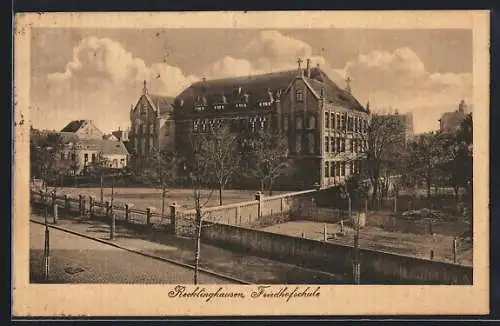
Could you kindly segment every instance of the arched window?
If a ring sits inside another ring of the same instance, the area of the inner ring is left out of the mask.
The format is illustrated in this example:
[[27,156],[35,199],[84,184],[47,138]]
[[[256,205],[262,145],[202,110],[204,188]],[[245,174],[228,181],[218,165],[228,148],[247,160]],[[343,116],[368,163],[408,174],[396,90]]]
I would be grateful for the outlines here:
[[316,127],[316,120],[315,116],[312,116],[312,114],[309,118],[309,129],[315,129]]
[[296,137],[296,144],[295,149],[297,154],[300,154],[302,149],[302,139],[301,134],[297,134]]
[[315,154],[315,138],[314,134],[310,133],[309,135],[308,133],[308,137],[309,153],[313,154],[314,152]]
[[301,130],[303,127],[303,122],[302,117],[296,117],[296,128],[297,130]]

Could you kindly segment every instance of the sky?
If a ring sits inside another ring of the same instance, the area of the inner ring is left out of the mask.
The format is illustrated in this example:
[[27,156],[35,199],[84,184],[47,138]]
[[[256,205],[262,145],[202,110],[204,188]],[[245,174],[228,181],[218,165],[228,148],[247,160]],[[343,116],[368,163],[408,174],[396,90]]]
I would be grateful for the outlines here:
[[287,29],[271,30],[249,29],[190,29],[32,28],[31,51],[30,121],[35,128],[60,130],[72,119],[90,119],[104,132],[129,127],[129,107],[136,103],[141,93],[143,80],[147,80],[150,93],[175,96],[192,83],[204,77],[208,79],[257,74],[297,68],[297,58],[310,58],[313,66],[317,64],[341,87],[345,87],[345,77],[350,76],[353,95],[364,105],[369,101],[371,110],[381,112],[412,112],[414,117],[414,129],[416,133],[439,129],[438,119],[442,113],[456,110],[461,99],[472,105],[472,29],[406,29],[402,30],[348,29]]

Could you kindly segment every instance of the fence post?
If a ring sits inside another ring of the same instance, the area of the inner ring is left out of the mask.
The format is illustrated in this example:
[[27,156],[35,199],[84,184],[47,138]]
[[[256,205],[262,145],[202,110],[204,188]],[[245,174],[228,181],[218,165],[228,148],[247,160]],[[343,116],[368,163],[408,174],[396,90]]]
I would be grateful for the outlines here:
[[394,214],[397,214],[397,198],[395,195],[394,200]]
[[57,224],[58,216],[58,207],[57,203],[54,203],[53,210],[53,224]]
[[174,235],[177,235],[177,223],[176,218],[177,220],[176,214],[177,206],[176,202],[173,202],[170,206],[170,213],[171,227]]
[[83,214],[83,197],[80,193],[79,198],[79,215],[82,216]]
[[127,202],[125,205],[125,222],[128,223],[129,219],[129,206]]
[[111,211],[110,213],[111,215],[111,221],[110,236],[110,240],[114,240],[115,238],[116,228],[115,213]]
[[106,217],[110,217],[110,202],[108,201],[105,202],[106,213]]
[[151,219],[151,209],[148,207],[146,210],[146,218],[147,216],[146,224],[149,225],[150,225]]
[[343,235],[344,231],[344,226],[343,219],[341,219],[340,222],[340,231]]
[[66,212],[70,212],[70,208],[69,195],[65,194],[67,195],[64,195],[64,208]]
[[260,220],[262,213],[262,194],[259,190],[255,195],[255,200],[259,201],[258,202],[258,220]]
[[93,214],[93,208],[95,201],[95,199],[91,196],[89,196],[89,219],[91,219]]
[[326,242],[328,240],[327,233],[327,225],[325,222],[324,227],[324,241]]
[[238,225],[238,219],[240,215],[240,206],[238,206],[240,205],[236,206],[235,225]]

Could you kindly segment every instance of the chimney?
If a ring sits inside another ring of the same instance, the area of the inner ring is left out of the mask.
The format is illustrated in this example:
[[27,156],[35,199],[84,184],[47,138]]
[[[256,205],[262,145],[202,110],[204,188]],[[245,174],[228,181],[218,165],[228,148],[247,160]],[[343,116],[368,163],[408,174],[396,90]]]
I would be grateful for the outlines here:
[[299,76],[303,76],[303,71],[301,65],[301,64],[303,60],[300,58],[297,59],[298,67],[298,74]]
[[311,60],[308,58],[306,61],[306,74],[307,78],[310,78],[311,74],[310,66]]
[[147,87],[147,83],[145,79],[143,82],[143,91],[142,89],[143,94],[147,94],[148,92]]
[[349,93],[351,93],[351,87],[350,85],[351,79],[348,75],[345,81],[346,83],[346,85],[345,90]]

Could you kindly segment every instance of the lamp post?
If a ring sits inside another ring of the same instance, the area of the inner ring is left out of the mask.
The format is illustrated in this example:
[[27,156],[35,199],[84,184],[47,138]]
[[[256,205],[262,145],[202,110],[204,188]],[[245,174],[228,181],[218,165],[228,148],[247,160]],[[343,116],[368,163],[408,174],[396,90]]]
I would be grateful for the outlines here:
[[44,277],[45,281],[49,281],[50,263],[50,237],[48,223],[48,216],[47,207],[45,207],[44,214],[45,229],[44,248]]

